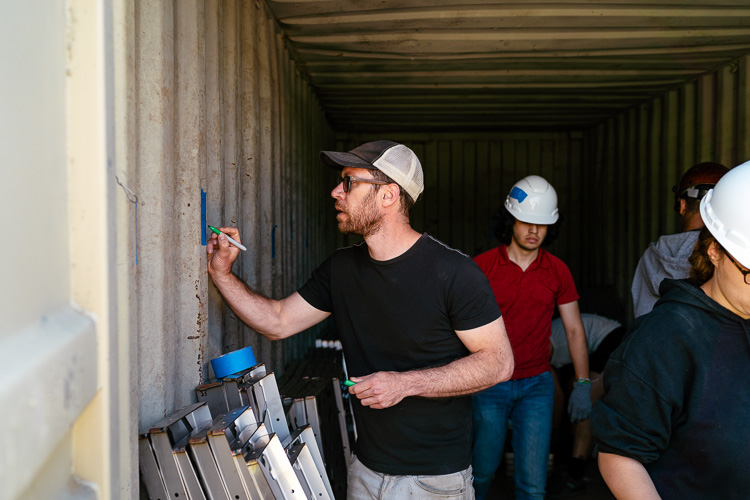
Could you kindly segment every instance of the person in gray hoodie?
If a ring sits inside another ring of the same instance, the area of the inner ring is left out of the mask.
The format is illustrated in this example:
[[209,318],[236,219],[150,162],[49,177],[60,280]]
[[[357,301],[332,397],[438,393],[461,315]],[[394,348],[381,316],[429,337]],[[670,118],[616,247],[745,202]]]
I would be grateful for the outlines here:
[[659,296],[659,286],[665,278],[677,279],[688,278],[690,266],[688,261],[697,240],[699,231],[703,226],[699,211],[699,205],[702,198],[719,180],[728,170],[725,166],[717,163],[705,162],[693,166],[684,173],[679,184],[672,188],[675,197],[674,208],[681,216],[681,233],[661,236],[657,242],[650,243],[637,265],[631,288],[634,310],[634,314],[636,318],[651,311]]

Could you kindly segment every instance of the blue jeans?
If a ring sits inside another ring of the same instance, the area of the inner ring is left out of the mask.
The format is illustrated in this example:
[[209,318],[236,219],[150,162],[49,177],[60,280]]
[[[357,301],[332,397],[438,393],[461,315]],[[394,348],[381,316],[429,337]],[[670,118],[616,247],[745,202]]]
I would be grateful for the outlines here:
[[451,474],[424,476],[396,476],[375,472],[364,465],[354,457],[348,468],[347,487],[347,500],[383,500],[413,498],[418,499],[453,500],[474,500],[474,491],[472,487],[472,468]]
[[473,460],[474,485],[477,499],[484,499],[502,458],[508,421],[512,428],[512,444],[515,460],[514,466],[515,500],[536,499],[542,500],[545,495],[546,477],[551,435],[554,388],[554,382],[550,371],[537,376],[503,382],[472,396],[474,429]]

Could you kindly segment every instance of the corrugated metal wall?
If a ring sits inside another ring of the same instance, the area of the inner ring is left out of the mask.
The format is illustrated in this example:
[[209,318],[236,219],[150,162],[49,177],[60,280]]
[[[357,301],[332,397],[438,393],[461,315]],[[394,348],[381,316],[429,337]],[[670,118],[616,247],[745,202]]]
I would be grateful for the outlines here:
[[[607,286],[615,291],[627,315],[632,314],[630,286],[637,261],[649,243],[661,235],[679,231],[679,218],[673,210],[672,187],[687,168],[700,161],[717,161],[732,167],[750,158],[750,55],[607,120],[591,130],[553,133],[485,134],[450,133],[432,134],[339,134],[337,147],[346,150],[368,140],[387,138],[409,144],[422,160],[426,178],[426,188],[422,200],[416,205],[412,220],[416,229],[430,233],[451,246],[473,256],[498,244],[490,231],[490,219],[516,180],[530,174],[543,175],[556,188],[564,221],[560,237],[548,248],[568,264],[579,288]],[[351,243],[351,238],[339,236],[339,244]]]
[[730,168],[750,159],[750,55],[740,59],[608,120],[586,134],[587,173],[584,177],[585,208],[581,222],[585,229],[581,277],[585,285],[597,282],[614,285],[632,315],[630,287],[637,262],[649,243],[661,235],[679,232],[679,217],[673,210],[673,197],[671,189],[690,166],[703,161],[717,161]]
[[187,1],[139,2],[133,6],[132,109],[132,167],[122,177],[138,196],[138,205],[132,204],[132,262],[136,257],[140,420],[143,425],[190,401],[192,388],[207,375],[207,362],[214,356],[251,344],[258,358],[279,372],[288,360],[301,356],[322,327],[282,343],[269,343],[248,329],[227,310],[205,274],[205,249],[201,242],[201,192],[206,193],[207,224],[239,226],[248,248],[234,269],[253,289],[280,298],[297,289],[332,249],[353,241],[337,232],[330,193],[336,175],[319,164],[317,151],[331,147],[345,151],[368,140],[387,138],[409,144],[421,158],[426,172],[426,192],[415,208],[412,225],[473,256],[495,245],[489,222],[515,180],[532,173],[547,177],[557,189],[565,221],[561,236],[549,249],[568,263],[579,286],[614,285],[624,306],[630,308],[629,287],[636,261],[650,240],[679,228],[671,208],[670,189],[684,169],[698,161],[718,160],[732,166],[749,157],[747,57],[602,122],[596,129],[530,133],[411,133],[354,135],[339,130],[336,142],[312,89],[292,60],[264,3]]
[[[269,296],[281,297],[300,287],[311,271],[333,248],[334,222],[332,200],[326,198],[336,176],[317,161],[318,151],[330,144],[330,133],[322,111],[305,79],[299,74],[263,2],[181,0],[177,1],[139,1],[133,5],[132,86],[129,98],[132,166],[121,180],[138,198],[131,206],[130,265],[135,265],[137,309],[134,334],[138,334],[139,422],[146,427],[165,414],[192,401],[194,387],[208,376],[208,361],[222,353],[252,345],[257,358],[273,370],[283,370],[282,362],[301,355],[314,338],[314,331],[284,342],[270,343],[244,326],[223,304],[206,273],[205,246],[201,245],[205,224],[238,226],[247,248],[233,270],[253,288]],[[205,196],[206,221],[202,221],[202,192]]]
[[[541,175],[553,184],[558,194],[560,210],[564,220],[560,237],[548,248],[566,262],[577,281],[583,280],[581,243],[585,240],[584,229],[576,221],[581,219],[584,208],[582,201],[586,196],[582,177],[585,173],[584,134],[578,130],[558,133],[446,134],[405,134],[374,136],[340,136],[337,148],[349,149],[360,143],[377,138],[387,138],[410,145],[421,160],[425,174],[425,189],[422,199],[415,205],[412,222],[415,229],[427,232],[452,247],[473,256],[498,245],[491,229],[492,216],[501,206],[514,183],[527,175]],[[349,237],[339,236],[339,244],[349,243]]]

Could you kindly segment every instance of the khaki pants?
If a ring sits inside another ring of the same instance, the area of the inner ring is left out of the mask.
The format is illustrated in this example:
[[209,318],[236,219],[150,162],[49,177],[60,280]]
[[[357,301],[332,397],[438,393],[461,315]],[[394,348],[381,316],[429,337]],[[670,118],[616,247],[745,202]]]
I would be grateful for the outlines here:
[[408,498],[451,500],[474,500],[474,490],[472,484],[473,479],[471,466],[465,470],[454,473],[443,475],[409,476],[396,476],[375,472],[366,467],[354,457],[348,469],[348,480],[347,500],[364,500],[371,499],[386,500]]

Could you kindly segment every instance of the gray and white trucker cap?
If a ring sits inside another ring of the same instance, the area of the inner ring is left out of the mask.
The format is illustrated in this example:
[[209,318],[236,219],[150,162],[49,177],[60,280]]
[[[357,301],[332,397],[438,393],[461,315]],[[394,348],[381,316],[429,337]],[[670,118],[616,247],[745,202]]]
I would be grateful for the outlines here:
[[382,172],[392,179],[411,196],[415,202],[424,189],[424,179],[421,164],[415,153],[408,147],[392,141],[384,140],[379,140],[366,143],[348,152],[322,151],[320,155],[321,159],[326,165],[340,169],[347,167],[370,169],[376,169]]

